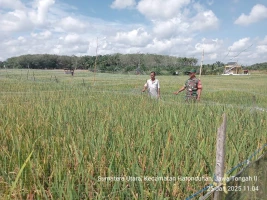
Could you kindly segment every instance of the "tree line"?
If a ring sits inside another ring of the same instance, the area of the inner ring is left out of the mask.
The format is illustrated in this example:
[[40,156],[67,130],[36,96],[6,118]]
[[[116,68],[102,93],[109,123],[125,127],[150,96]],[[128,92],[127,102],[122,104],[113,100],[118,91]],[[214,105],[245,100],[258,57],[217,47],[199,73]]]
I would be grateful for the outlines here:
[[[120,54],[115,54],[106,55],[88,56],[72,56],[56,55],[46,54],[22,55],[17,57],[13,57],[9,58],[5,61],[0,61],[0,68],[27,69],[27,68],[34,69],[68,69],[73,70],[80,69],[100,72],[119,73],[127,73],[131,72],[140,74],[149,72],[150,71],[154,71],[158,74],[172,74],[183,73],[187,71],[192,68],[199,69],[198,61],[199,60],[195,58],[179,57],[165,55],[149,54]],[[218,74],[223,72],[224,63],[217,61],[216,63],[203,65],[202,72],[203,75],[208,74]],[[259,64],[256,65],[257,69],[266,68],[267,63]]]
[[267,62],[263,62],[265,63],[257,63],[247,67],[245,67],[249,70],[267,70]]

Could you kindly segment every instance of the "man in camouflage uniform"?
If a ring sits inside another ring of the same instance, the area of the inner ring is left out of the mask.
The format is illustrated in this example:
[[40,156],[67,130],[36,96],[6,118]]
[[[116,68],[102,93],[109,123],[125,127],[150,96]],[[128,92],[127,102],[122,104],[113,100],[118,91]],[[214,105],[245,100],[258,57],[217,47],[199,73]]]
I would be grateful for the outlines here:
[[186,84],[177,91],[173,93],[176,94],[176,95],[181,92],[185,90],[186,90],[186,101],[195,101],[195,100],[199,101],[200,99],[201,94],[202,90],[202,85],[200,80],[196,78],[196,71],[197,70],[193,69],[188,72],[188,73],[190,77],[189,78],[185,83]]

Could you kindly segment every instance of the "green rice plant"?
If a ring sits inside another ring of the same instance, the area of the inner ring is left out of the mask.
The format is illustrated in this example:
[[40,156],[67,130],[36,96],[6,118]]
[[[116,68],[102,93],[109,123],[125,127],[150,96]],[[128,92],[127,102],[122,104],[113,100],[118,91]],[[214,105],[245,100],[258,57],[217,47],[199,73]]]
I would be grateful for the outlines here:
[[[223,112],[227,115],[226,161],[225,166],[226,171],[246,159],[266,142],[266,112],[256,109],[256,107],[267,109],[267,104],[265,98],[267,88],[262,86],[266,84],[266,77],[254,75],[247,77],[201,76],[204,88],[201,102],[194,104],[185,103],[183,94],[175,96],[171,93],[185,83],[186,76],[173,77],[167,76],[159,76],[162,94],[162,100],[156,101],[149,99],[146,94],[140,94],[145,80],[150,77],[140,75],[96,74],[94,83],[94,77],[92,73],[87,71],[77,71],[73,77],[69,76],[58,70],[31,70],[27,77],[27,70],[9,70],[8,77],[0,75],[0,139],[2,146],[0,150],[0,197],[5,198],[9,196],[14,199],[25,199],[31,197],[37,199],[183,199],[207,185],[210,181],[190,181],[181,179],[185,177],[207,177],[212,178],[214,173],[217,129],[220,125]],[[158,177],[176,177],[172,181],[154,180]],[[128,180],[113,180],[112,178],[120,177]],[[58,82],[50,78],[57,76]],[[30,78],[34,73],[34,80]]]

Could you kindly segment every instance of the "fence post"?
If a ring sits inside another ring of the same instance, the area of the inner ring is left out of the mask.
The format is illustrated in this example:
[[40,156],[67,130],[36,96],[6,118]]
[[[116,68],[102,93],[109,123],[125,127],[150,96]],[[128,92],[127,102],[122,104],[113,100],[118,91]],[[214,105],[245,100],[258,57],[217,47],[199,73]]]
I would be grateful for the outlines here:
[[[224,112],[223,117],[223,121],[221,125],[218,129],[217,136],[216,155],[216,160],[215,175],[215,179],[214,181],[218,183],[222,182],[222,181],[224,177],[224,171],[225,153],[225,148],[226,130],[226,115]],[[221,200],[222,198],[223,192],[221,191],[215,191],[214,196],[214,200]]]
[[83,86],[85,86],[85,82],[83,78]]

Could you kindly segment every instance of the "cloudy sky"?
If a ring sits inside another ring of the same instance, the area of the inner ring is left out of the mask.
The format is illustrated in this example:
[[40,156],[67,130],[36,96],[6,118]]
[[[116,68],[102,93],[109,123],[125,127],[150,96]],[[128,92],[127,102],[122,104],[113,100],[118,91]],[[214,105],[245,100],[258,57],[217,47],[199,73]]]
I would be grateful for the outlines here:
[[244,65],[249,65],[262,62],[267,62],[267,0],[261,0],[0,0],[0,60],[3,61],[10,57],[28,54],[45,54],[74,55],[78,56],[87,55],[94,55],[98,54],[131,53],[149,53],[175,56],[180,57],[193,57],[200,60],[204,49],[204,64],[212,63],[219,61],[226,63],[236,61]]

